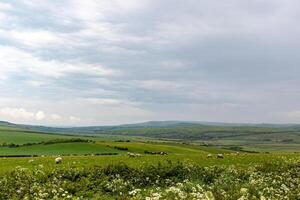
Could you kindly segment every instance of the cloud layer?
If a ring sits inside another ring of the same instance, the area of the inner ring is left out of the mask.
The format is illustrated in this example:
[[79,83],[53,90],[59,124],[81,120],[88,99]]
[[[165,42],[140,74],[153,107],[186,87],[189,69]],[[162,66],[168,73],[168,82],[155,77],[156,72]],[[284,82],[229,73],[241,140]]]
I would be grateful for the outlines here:
[[299,40],[300,30],[298,23],[300,15],[300,3],[295,0],[286,1],[282,0],[250,1],[231,0],[224,2],[213,0],[208,1],[148,0],[143,1],[135,0],[88,1],[70,0],[55,1],[19,0],[4,0],[0,4],[0,120],[10,120],[14,122],[53,125],[94,125],[127,123],[150,120],[188,120],[238,122],[299,122],[300,104],[298,100],[300,95],[298,86],[300,82]]

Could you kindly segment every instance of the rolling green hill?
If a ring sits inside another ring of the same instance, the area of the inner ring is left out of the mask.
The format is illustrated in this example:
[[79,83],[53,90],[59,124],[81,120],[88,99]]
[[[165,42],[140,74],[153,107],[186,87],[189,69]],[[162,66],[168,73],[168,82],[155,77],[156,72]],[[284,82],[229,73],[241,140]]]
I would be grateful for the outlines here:
[[28,143],[32,143],[46,141],[56,139],[63,139],[70,138],[70,136],[61,135],[48,133],[34,131],[25,129],[10,127],[4,126],[0,126],[0,144],[6,143],[23,144]]
[[59,143],[61,144],[42,145],[24,146],[16,148],[0,148],[0,156],[24,155],[81,155],[90,154],[88,155],[95,154],[112,154],[116,153],[117,154],[124,153],[124,152],[111,148],[96,144],[84,143]]
[[96,144],[87,137],[80,136],[65,135],[49,133],[34,131],[28,129],[24,129],[15,127],[10,124],[0,125],[0,156],[10,156],[43,155],[65,155],[74,154],[78,155],[91,154],[123,153],[123,152],[118,150],[106,147],[105,146]]
[[287,124],[235,124],[213,123],[189,122],[168,121],[164,122],[156,122],[154,121],[137,124],[133,124],[114,126],[73,127],[69,128],[61,128],[38,126],[18,125],[7,122],[0,122],[0,144],[4,142],[10,142],[18,144],[43,141],[59,138],[68,138],[70,134],[74,137],[92,136],[95,140],[104,139],[117,140],[125,138],[129,138],[135,140],[143,140],[170,141],[175,142],[217,146],[223,148],[239,148],[248,151],[300,151],[300,129],[299,125]]

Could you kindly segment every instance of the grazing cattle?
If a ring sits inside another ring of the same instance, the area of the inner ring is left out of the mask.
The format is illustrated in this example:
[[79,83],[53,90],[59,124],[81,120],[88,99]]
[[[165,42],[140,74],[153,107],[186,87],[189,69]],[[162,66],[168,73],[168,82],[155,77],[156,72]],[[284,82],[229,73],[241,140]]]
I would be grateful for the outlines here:
[[132,158],[139,157],[141,157],[141,154],[128,152],[127,155]]
[[222,154],[217,154],[217,158],[219,159],[223,159],[224,157],[224,155]]
[[207,157],[208,158],[212,158],[212,154],[208,154]]
[[62,157],[58,157],[56,158],[55,159],[55,163],[57,164],[61,164],[62,162]]
[[135,157],[135,154],[133,153],[128,152],[127,155],[130,157]]

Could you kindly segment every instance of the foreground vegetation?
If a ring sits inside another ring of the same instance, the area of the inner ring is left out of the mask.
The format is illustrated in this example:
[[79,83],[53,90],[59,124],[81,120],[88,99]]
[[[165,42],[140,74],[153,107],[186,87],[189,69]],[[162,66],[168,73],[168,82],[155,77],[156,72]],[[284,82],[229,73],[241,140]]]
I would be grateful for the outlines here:
[[81,167],[71,166],[65,167],[61,166],[53,169],[45,169],[43,165],[37,165],[33,171],[22,167],[17,167],[15,170],[0,177],[0,199],[144,199],[148,200],[169,199],[201,199],[205,200],[220,199],[226,199],[230,200],[243,199],[300,199],[300,160],[295,158],[291,159],[282,158],[259,165],[255,165],[244,168],[240,168],[233,165],[229,167],[219,166],[213,166],[205,167],[188,163],[184,163],[167,161],[156,164],[137,167],[131,167],[126,164],[109,165],[105,167]]

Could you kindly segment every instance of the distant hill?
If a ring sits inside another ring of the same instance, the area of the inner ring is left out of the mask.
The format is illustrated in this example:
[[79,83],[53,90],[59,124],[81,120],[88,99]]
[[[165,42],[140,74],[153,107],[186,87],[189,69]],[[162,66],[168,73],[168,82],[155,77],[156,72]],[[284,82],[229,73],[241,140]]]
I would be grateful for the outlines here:
[[253,127],[276,128],[300,128],[300,124],[271,124],[263,123],[259,124],[251,123],[231,123],[213,122],[191,121],[149,121],[140,123],[128,124],[117,125],[107,126],[92,126],[70,127],[60,127],[31,125],[21,124],[17,124],[5,121],[0,121],[0,125],[3,126],[19,127],[24,128],[40,130],[51,130],[55,132],[61,132],[59,131],[68,132],[92,132],[100,130],[109,130],[129,128],[137,128],[146,127],[150,128],[165,127],[169,127],[192,126],[201,125],[208,126],[237,127],[246,126]]
[[[279,137],[278,134],[284,133],[287,138],[282,138],[277,140],[287,140],[291,141],[291,138],[287,135],[298,137],[300,130],[300,125],[294,124],[249,124],[229,123],[207,122],[181,121],[152,121],[140,123],[111,126],[98,126],[76,127],[71,127],[67,128],[59,127],[35,126],[31,125],[14,124],[9,122],[1,121],[0,126],[7,126],[16,128],[27,129],[33,131],[52,133],[79,135],[91,135],[95,136],[104,134],[107,135],[136,136],[140,136],[154,138],[172,139],[191,140],[206,140],[229,139],[249,139],[249,137],[256,138],[258,141],[263,140],[275,140]],[[270,136],[276,134],[277,134],[275,138]],[[292,138],[294,142],[295,138]]]
[[17,125],[9,122],[4,121],[0,121],[0,126],[15,126]]
[[72,127],[67,128],[59,127],[35,126],[30,125],[14,124],[9,122],[1,121],[0,124],[0,133],[8,127],[21,130],[20,133],[32,132],[52,134],[56,134],[78,136],[85,136],[118,138],[128,138],[127,135],[131,138],[139,138],[144,141],[149,139],[154,140],[172,141],[194,143],[205,145],[223,146],[225,148],[238,148],[242,147],[250,151],[271,151],[275,150],[296,151],[300,151],[300,125],[294,124],[251,124],[227,123],[205,122],[181,121],[151,121],[142,123],[118,125],[114,126],[102,126]]

